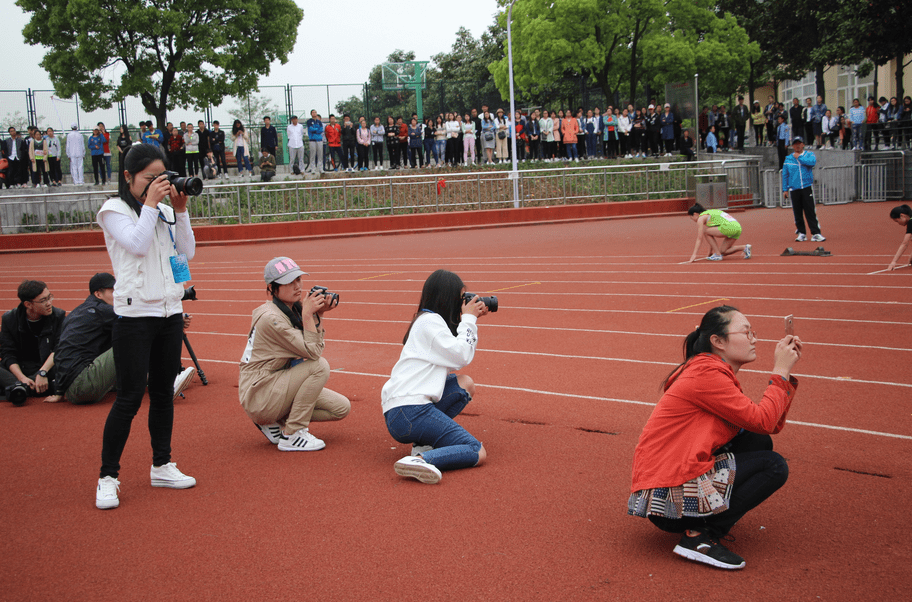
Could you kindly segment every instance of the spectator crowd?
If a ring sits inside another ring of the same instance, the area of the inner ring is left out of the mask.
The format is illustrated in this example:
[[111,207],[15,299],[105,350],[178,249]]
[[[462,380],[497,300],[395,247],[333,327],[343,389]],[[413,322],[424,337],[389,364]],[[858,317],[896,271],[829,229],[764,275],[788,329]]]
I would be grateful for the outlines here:
[[[570,162],[592,159],[644,159],[680,155],[692,161],[698,148],[708,154],[743,149],[746,145],[779,147],[780,164],[793,137],[802,137],[811,148],[853,150],[905,149],[912,146],[912,97],[868,98],[866,107],[856,98],[850,107],[829,108],[822,97],[791,100],[790,107],[770,96],[765,107],[757,99],[750,108],[741,95],[730,112],[725,105],[704,106],[697,117],[697,140],[683,124],[679,110],[668,103],[660,106],[655,99],[637,109],[634,105],[552,110],[537,108],[510,116],[501,108],[492,111],[487,105],[461,114],[457,110],[419,120],[418,115],[360,117],[330,115],[326,120],[314,109],[304,123],[293,115],[282,136],[267,115],[259,128],[259,154],[245,125],[237,118],[229,129],[222,129],[219,121],[167,123],[162,130],[150,121],[141,122],[135,140],[128,127],[121,125],[114,143],[119,157],[135,142],[161,146],[173,170],[183,176],[224,179],[229,171],[228,150],[232,148],[238,176],[250,178],[257,166],[264,182],[275,176],[278,151],[285,146],[292,172],[359,171],[504,163],[512,160],[514,138],[518,161]],[[75,124],[62,140],[51,127],[43,131],[31,125],[24,136],[11,126],[1,145],[0,176],[6,187],[60,187],[62,150],[69,158],[73,184],[83,185],[83,161],[88,149],[95,185],[104,185],[112,179],[111,135],[100,121],[87,140]]]

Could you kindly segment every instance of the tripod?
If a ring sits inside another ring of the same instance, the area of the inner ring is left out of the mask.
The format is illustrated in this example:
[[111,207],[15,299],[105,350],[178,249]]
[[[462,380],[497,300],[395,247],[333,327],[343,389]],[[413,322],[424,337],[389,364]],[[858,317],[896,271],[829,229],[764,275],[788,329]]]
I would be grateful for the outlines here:
[[202,369],[185,332],[182,336],[184,344],[194,364],[201,381],[204,386],[208,385],[208,381]]
[[[208,385],[208,381],[202,369],[185,332],[182,333],[183,342],[187,349],[203,385]],[[182,301],[196,301],[197,297],[195,289],[195,286],[191,285],[185,289],[182,299]]]

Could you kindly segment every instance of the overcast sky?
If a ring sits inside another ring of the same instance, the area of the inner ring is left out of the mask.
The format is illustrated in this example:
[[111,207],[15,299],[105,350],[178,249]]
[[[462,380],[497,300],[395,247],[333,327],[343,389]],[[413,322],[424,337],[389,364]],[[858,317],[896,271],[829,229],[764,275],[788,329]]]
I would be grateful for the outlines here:
[[[496,0],[463,0],[457,4],[424,0],[403,0],[396,3],[394,9],[375,0],[346,0],[342,12],[340,2],[295,0],[304,12],[295,47],[286,64],[273,63],[270,74],[260,79],[260,86],[315,86],[293,90],[295,112],[307,113],[313,107],[322,112],[339,101],[361,93],[361,86],[368,78],[370,70],[397,49],[416,52],[416,60],[430,60],[433,55],[451,50],[459,27],[467,27],[476,39],[492,24],[498,9]],[[20,34],[30,18],[13,0],[0,0],[0,11],[8,34],[4,39],[5,67],[0,90],[53,90],[46,72],[39,65],[45,53],[44,47],[27,45]],[[77,109],[76,103],[52,98],[50,93],[36,95],[37,111],[44,125],[67,129],[75,119],[85,129],[101,119],[109,124],[120,122],[115,109],[87,114]],[[0,94],[0,119],[16,112],[25,115],[25,94]],[[201,116],[197,112],[176,110],[168,113],[169,120],[176,122],[185,119],[196,121]],[[138,123],[144,110],[138,101],[126,103],[130,123]],[[228,108],[233,108],[239,103],[228,98],[212,117],[226,122]],[[266,95],[281,109],[285,107],[282,89],[265,90]],[[317,87],[326,84],[354,84],[347,86]]]

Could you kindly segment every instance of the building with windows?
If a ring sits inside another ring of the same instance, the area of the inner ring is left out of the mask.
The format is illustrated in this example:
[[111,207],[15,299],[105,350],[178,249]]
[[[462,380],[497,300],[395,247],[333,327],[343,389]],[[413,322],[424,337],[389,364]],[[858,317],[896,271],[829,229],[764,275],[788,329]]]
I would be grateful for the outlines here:
[[[850,107],[854,98],[858,98],[863,106],[867,104],[867,97],[873,95],[875,98],[897,96],[895,77],[896,63],[895,59],[889,63],[875,69],[865,77],[858,77],[855,72],[856,66],[833,65],[826,68],[824,74],[825,95],[824,100],[829,107],[834,109],[838,106]],[[798,98],[803,107],[806,98],[816,99],[815,72],[810,72],[798,80],[787,80],[779,83],[777,94],[772,84],[759,88],[755,91],[754,98],[765,104],[766,96],[771,95],[788,106],[793,98]],[[912,95],[912,68],[908,67],[904,70],[903,83],[903,95]],[[901,104],[902,98],[898,98]]]

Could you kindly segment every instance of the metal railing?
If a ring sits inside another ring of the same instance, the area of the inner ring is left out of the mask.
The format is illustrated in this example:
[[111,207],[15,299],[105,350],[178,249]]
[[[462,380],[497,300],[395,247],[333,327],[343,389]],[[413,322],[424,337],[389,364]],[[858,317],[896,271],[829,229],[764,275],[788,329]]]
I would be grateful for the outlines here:
[[[881,163],[869,163],[847,166],[824,167],[816,171],[813,192],[818,201],[825,205],[847,204],[854,201],[873,202],[885,201],[892,197],[887,184],[888,165]],[[791,200],[782,197],[781,171],[771,170],[762,170],[761,177],[763,182],[762,191],[763,205],[770,208],[779,206],[787,208],[791,207]]]
[[[864,202],[881,202],[893,197],[888,194],[887,185],[887,165],[882,163],[868,163],[855,166],[856,172],[856,182],[859,199]],[[902,198],[901,194],[898,198]]]
[[[338,177],[310,180],[290,179],[265,183],[257,181],[207,184],[200,196],[191,197],[188,207],[194,224],[258,223],[328,218],[442,212],[514,207],[511,171],[447,172],[421,169],[407,175]],[[694,197],[696,181],[700,175],[726,175],[730,200],[740,200],[742,206],[757,206],[760,201],[760,176],[758,159],[585,166],[522,170],[517,172],[521,207],[528,207],[686,197]],[[33,192],[0,196],[0,224],[4,233],[96,227],[94,215],[113,191],[87,190],[74,193]]]
[[855,166],[840,166],[824,167],[817,171],[818,177],[815,182],[815,195],[819,202],[825,205],[847,204],[856,200],[856,185]]
[[866,152],[861,154],[860,161],[862,166],[877,166],[864,175],[872,181],[871,186],[882,183],[883,193],[878,192],[876,196],[883,197],[869,200],[900,200],[905,198],[905,158],[906,152],[901,150]]

